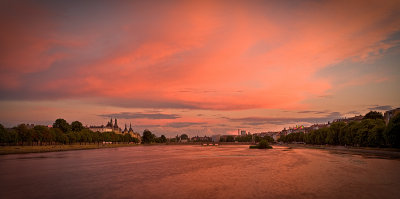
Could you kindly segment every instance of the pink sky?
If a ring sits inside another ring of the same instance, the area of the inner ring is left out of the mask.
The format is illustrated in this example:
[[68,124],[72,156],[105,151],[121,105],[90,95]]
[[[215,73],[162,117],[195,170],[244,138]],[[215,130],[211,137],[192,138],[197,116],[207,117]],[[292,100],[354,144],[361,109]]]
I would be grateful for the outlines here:
[[59,117],[72,121],[78,120],[88,125],[106,124],[110,117],[117,117],[121,124],[132,122],[136,131],[141,132],[146,127],[158,134],[170,135],[185,133],[192,135],[235,133],[238,128],[254,132],[277,130],[298,124],[307,125],[318,122],[326,122],[335,118],[364,114],[370,110],[383,111],[400,106],[400,68],[399,64],[400,24],[400,1],[304,1],[294,2],[268,1],[204,1],[138,2],[116,1],[102,3],[49,1],[5,1],[0,4],[0,98],[0,123],[11,126],[21,123],[50,124]]

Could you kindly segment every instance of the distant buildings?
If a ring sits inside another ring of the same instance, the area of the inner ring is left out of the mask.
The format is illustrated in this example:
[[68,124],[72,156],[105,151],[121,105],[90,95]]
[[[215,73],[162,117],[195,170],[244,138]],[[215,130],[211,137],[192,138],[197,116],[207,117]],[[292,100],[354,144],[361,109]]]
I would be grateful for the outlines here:
[[270,131],[268,132],[254,133],[255,136],[258,136],[263,138],[263,137],[267,136],[271,137],[276,141],[278,139],[279,139],[281,132],[278,131],[274,132]]
[[113,132],[117,134],[121,134],[125,135],[126,134],[130,134],[132,138],[133,137],[134,137],[140,140],[141,137],[140,134],[133,131],[131,124],[129,129],[128,131],[127,127],[125,123],[125,128],[122,132],[122,130],[118,125],[116,117],[113,124],[113,122],[112,117],[109,122],[108,122],[106,126],[103,125],[99,126],[90,126],[89,129],[94,132],[98,132],[102,133],[107,132]]
[[210,142],[212,141],[212,137],[205,136],[203,137],[195,136],[190,139],[192,143],[193,142]]
[[221,137],[221,135],[213,135],[212,138],[212,142],[219,142]]
[[384,119],[387,125],[389,123],[390,119],[397,115],[398,114],[400,114],[400,108],[395,108],[397,109],[390,110],[385,112],[384,115]]
[[360,121],[362,120],[364,116],[360,115],[358,116],[356,116],[348,118],[342,118],[333,120],[333,122],[343,122],[348,123],[354,121]]
[[91,126],[88,128],[94,132],[101,132],[99,133],[109,132],[122,133],[122,132],[121,128],[119,128],[117,123],[117,119],[115,117],[115,122],[113,125],[112,117],[109,122],[108,122],[106,126],[103,125],[99,126]]

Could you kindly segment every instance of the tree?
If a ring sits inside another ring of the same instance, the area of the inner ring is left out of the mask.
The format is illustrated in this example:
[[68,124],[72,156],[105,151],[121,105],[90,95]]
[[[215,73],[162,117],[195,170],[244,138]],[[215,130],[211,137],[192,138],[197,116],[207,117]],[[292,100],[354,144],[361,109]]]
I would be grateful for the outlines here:
[[55,137],[54,141],[58,143],[64,144],[68,142],[68,138],[67,136],[61,129],[57,128],[51,128],[50,131],[51,134],[53,134],[54,139]]
[[269,145],[269,144],[267,140],[261,140],[259,144],[258,145],[259,149],[273,148]]
[[71,123],[71,130],[75,132],[79,132],[80,131],[84,128],[81,122],[77,121],[75,121]]
[[233,136],[227,136],[226,141],[227,142],[234,142],[235,140]]
[[[344,135],[343,130],[346,125],[344,122],[335,122],[334,124],[333,122],[329,128],[328,135],[327,133],[326,143],[334,145],[337,145],[341,143],[344,139]],[[343,135],[343,139],[342,137]]]
[[253,149],[270,149],[272,148],[269,144],[267,140],[264,139],[262,140],[255,146],[251,146],[248,148]]
[[180,136],[181,140],[187,140],[188,139],[188,135],[187,134],[183,134]]
[[370,112],[366,114],[363,118],[363,120],[366,119],[382,119],[383,121],[383,117],[382,113],[375,111],[370,111]]
[[155,136],[150,130],[146,129],[145,129],[143,133],[143,135],[142,142],[145,143],[150,143],[154,142]]
[[123,142],[130,142],[132,137],[131,136],[130,134],[125,134],[123,137]]
[[359,125],[359,127],[356,133],[354,143],[360,146],[375,146],[379,144],[383,138],[383,136],[379,136],[383,133],[384,126],[384,122],[383,120],[369,119],[363,119]]
[[389,122],[387,127],[384,133],[384,135],[388,144],[393,147],[399,148],[400,146],[400,114],[398,114],[392,118]]
[[66,122],[66,120],[60,118],[56,120],[53,124],[53,128],[57,128],[61,130],[62,132],[66,133],[71,130],[71,126]]
[[3,125],[0,124],[0,143],[7,143],[9,142],[9,138],[8,138],[9,136],[6,130]]
[[21,124],[16,127],[14,127],[14,128],[17,133],[20,142],[21,140],[23,146],[26,141],[28,144],[32,143],[33,139],[33,129],[28,129],[26,125],[25,124]]
[[[270,136],[264,136],[264,138],[262,139],[264,139],[269,143],[275,142],[274,141],[274,139]],[[302,142],[303,140],[303,133],[299,133],[299,140],[297,141]]]
[[343,144],[353,146],[356,144],[355,139],[357,132],[360,127],[360,122],[356,122],[355,121],[348,123],[344,128],[343,130],[344,134],[344,139],[345,143]]
[[39,125],[35,125],[33,129],[34,129],[34,141],[41,145],[45,138],[46,135],[47,137],[48,131],[49,131],[47,126]]
[[370,130],[368,136],[368,145],[372,147],[380,147],[385,145],[385,139],[384,134],[385,128],[386,126],[384,121],[382,120],[373,120],[373,122],[374,126]]
[[167,141],[166,137],[163,135],[162,134],[160,138],[162,143],[166,143]]

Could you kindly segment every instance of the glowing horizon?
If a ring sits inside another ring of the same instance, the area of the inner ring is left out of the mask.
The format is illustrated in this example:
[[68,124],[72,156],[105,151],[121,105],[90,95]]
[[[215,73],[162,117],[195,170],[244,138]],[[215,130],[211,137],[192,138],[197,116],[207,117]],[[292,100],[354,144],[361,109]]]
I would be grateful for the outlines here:
[[50,124],[57,118],[63,118],[70,122],[78,120],[85,125],[104,125],[111,117],[119,119],[121,125],[131,122],[140,134],[145,127],[159,134],[173,135],[184,133],[195,135],[235,133],[238,128],[254,132],[280,130],[284,127],[326,122],[338,118],[364,114],[370,110],[383,111],[400,107],[400,13],[400,1],[320,1],[305,1],[293,3],[276,1],[242,1],[156,2],[138,2],[116,1],[110,2],[6,1],[0,4],[0,22],[4,30],[0,34],[0,106],[2,110],[0,123],[9,126],[21,123]]

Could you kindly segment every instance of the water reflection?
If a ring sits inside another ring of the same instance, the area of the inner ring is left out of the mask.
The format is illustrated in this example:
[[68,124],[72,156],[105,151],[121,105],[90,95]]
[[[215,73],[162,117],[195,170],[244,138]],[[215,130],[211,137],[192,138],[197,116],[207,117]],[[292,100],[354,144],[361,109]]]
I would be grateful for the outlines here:
[[270,150],[260,150],[250,149],[246,146],[140,146],[134,147],[48,153],[0,156],[0,192],[3,198],[133,198],[398,198],[400,183],[400,161],[383,159],[365,158],[349,154],[336,154],[321,150],[305,149],[290,149],[283,147],[276,147]]

